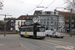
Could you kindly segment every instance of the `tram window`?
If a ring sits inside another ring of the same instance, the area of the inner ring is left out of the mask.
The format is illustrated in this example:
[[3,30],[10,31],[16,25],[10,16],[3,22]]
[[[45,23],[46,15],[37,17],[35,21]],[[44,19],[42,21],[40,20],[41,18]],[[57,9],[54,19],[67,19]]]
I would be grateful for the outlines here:
[[33,28],[21,28],[21,31],[25,31],[32,32],[33,30]]
[[45,28],[38,27],[37,30],[37,32],[45,32]]
[[32,27],[31,29],[30,27],[29,31],[33,31]]
[[25,28],[21,28],[21,31],[27,31],[27,29]]

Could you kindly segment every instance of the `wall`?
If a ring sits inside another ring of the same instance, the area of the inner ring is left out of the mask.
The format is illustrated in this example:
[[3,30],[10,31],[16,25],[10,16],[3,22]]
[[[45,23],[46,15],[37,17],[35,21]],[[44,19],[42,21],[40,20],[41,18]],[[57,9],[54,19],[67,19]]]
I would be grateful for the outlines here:
[[17,27],[20,27],[22,22],[24,25],[25,20],[15,20],[15,30],[19,31],[19,28]]

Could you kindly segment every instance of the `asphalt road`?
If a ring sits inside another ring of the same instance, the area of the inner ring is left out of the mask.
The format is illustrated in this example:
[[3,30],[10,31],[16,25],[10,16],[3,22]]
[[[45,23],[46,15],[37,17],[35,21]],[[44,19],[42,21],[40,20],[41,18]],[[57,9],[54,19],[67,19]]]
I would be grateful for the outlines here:
[[23,38],[16,34],[11,35],[13,34],[9,34],[8,36],[7,34],[5,38],[3,35],[0,35],[0,50],[75,50],[75,38],[70,37],[58,38],[53,38],[47,37],[44,39],[39,39],[27,38]]

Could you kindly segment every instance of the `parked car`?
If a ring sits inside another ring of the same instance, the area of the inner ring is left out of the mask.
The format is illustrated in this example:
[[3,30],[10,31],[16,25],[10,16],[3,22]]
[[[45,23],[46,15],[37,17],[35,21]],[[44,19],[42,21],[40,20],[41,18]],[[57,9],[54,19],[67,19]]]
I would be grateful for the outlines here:
[[52,32],[54,33],[50,36],[52,37],[56,37],[63,38],[64,37],[64,33],[56,32]]
[[45,31],[46,36],[51,36],[53,32],[54,31],[48,30]]

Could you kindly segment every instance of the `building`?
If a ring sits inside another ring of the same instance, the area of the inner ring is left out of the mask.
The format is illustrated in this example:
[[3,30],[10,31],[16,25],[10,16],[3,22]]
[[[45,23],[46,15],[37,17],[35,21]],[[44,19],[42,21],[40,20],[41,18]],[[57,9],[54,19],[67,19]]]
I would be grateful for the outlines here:
[[[59,12],[59,31],[61,32],[65,32],[65,19],[63,15],[63,12]],[[65,13],[66,13],[66,12],[65,11]]]
[[27,23],[32,24],[33,22],[32,18],[33,20],[33,15],[27,15],[29,14],[25,15],[22,15],[15,20],[15,30],[18,31],[19,31],[19,27],[22,25],[26,25]]
[[16,19],[20,19],[21,21],[21,19],[25,20],[25,23],[29,22],[30,23],[34,22],[32,21],[33,19],[33,15],[27,15],[29,14],[25,15],[22,15]]
[[15,19],[17,18],[4,18],[4,21],[6,21],[6,31],[15,31]]
[[[72,13],[72,14],[70,12],[60,12],[60,15],[64,17],[64,22],[65,22],[64,28],[63,26],[64,30],[65,30],[65,32],[70,33],[70,31],[72,31],[73,34],[75,32],[75,14]],[[71,21],[71,28],[72,28],[72,30],[70,30],[70,21]],[[72,20],[70,20],[70,16]]]
[[59,13],[55,11],[35,11],[34,14],[34,16],[39,16],[40,17],[39,20],[40,18],[40,23],[46,25],[46,28],[47,26],[49,30],[58,30],[59,28]]
[[0,31],[4,31],[4,27],[5,25],[4,21],[0,21]]
[[21,25],[25,25],[25,20],[23,19],[16,19],[15,22],[15,30],[18,31],[19,31],[19,28]]

